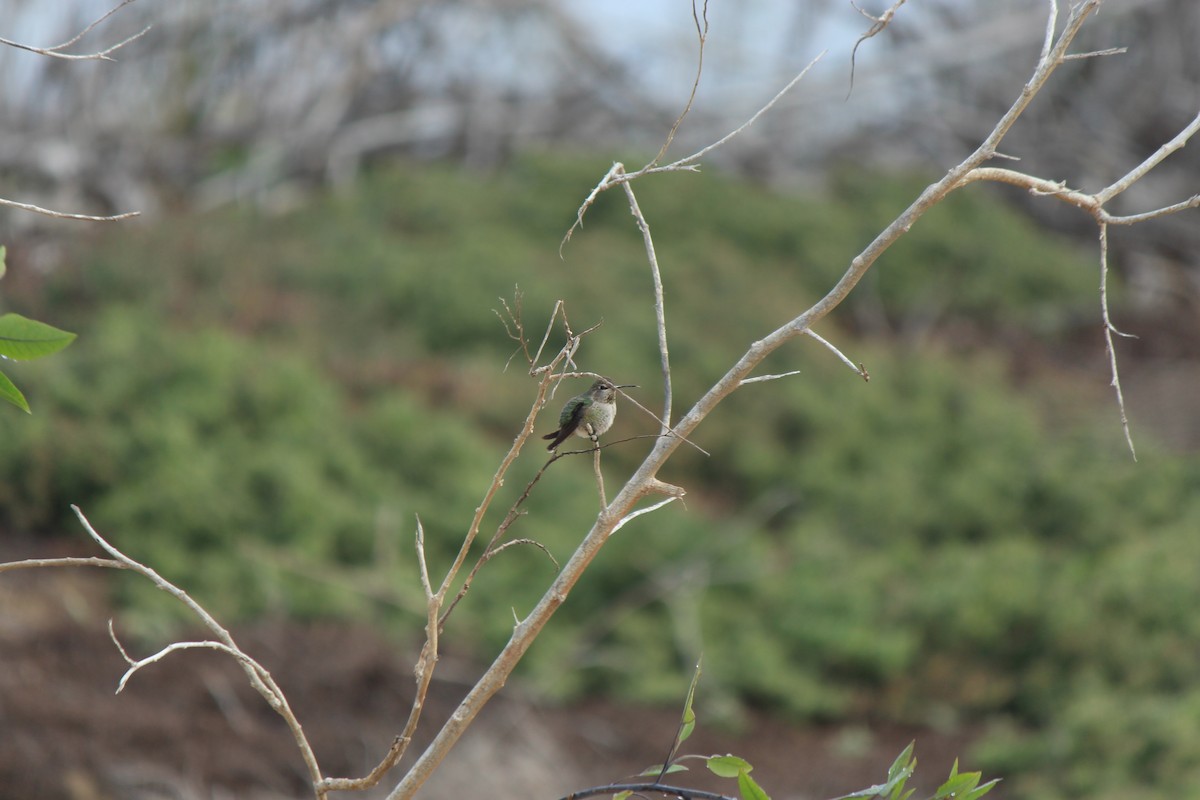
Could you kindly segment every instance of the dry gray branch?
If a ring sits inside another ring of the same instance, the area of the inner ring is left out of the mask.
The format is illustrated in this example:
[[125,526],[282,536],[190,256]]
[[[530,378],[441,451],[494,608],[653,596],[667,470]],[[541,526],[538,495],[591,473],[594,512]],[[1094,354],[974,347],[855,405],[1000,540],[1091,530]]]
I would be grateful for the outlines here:
[[53,218],[97,222],[104,222],[119,221],[139,216],[140,212],[127,212],[115,215],[103,216],[61,212],[31,204],[0,198],[0,206],[5,206],[36,213]]
[[137,33],[103,50],[81,54],[72,54],[61,52],[77,43],[92,30],[126,6],[136,1],[134,0],[124,0],[91,23],[74,36],[61,44],[42,48],[16,42],[0,37],[0,45],[5,45],[45,56],[66,60],[100,60],[113,61],[111,54],[141,37],[150,30],[151,26],[147,26]]
[[877,35],[885,29],[891,22],[899,8],[904,4],[907,0],[896,0],[893,5],[880,15],[875,16],[860,8],[851,0],[851,5],[863,16],[872,21],[872,25],[856,41],[851,51],[850,66],[849,88],[847,92],[847,98],[853,90],[857,50],[864,41]]
[[[0,37],[0,44],[45,56],[70,61],[95,60],[113,61],[111,54],[141,37],[151,29],[147,26],[137,33],[105,49],[89,53],[73,54],[62,52],[77,43],[97,26],[136,0],[123,0],[119,4],[91,23],[74,36],[61,44],[42,48],[21,43]],[[19,209],[58,219],[78,220],[97,222],[118,221],[138,216],[140,212],[128,212],[115,215],[91,215],[58,211],[31,204],[0,198],[0,206]]]
[[679,128],[685,118],[693,107],[703,72],[705,46],[707,39],[709,27],[708,16],[708,0],[703,0],[702,10],[698,12],[695,0],[692,3],[693,22],[696,28],[698,40],[698,50],[696,71],[691,90],[684,108],[676,119],[668,133],[659,151],[649,164],[656,164],[663,158],[670,147]]
[[[1058,67],[1085,20],[1098,8],[1099,0],[1076,3],[1062,31],[1046,52],[1018,97],[976,150],[927,189],[852,262],[836,285],[813,306],[752,345],[671,430],[686,438],[723,399],[736,390],[762,360],[789,340],[804,334],[810,327],[837,307],[881,254],[910,229],[923,214],[963,184],[963,178],[995,154],[1002,139]],[[657,489],[657,472],[680,445],[682,438],[659,436],[652,451],[598,517],[586,536],[533,610],[516,624],[509,641],[461,702],[456,711],[389,796],[389,800],[412,797],[440,763],[485,704],[498,691],[535,638],[564,601],[576,582],[621,521],[630,516],[639,500]],[[589,196],[589,201],[616,181],[631,180],[636,174],[620,175],[616,164]],[[714,146],[711,146],[660,170],[686,168]],[[577,226],[588,204],[587,200],[577,216]]]
[[283,693],[269,672],[240,648],[228,631],[187,593],[164,578],[154,570],[129,557],[107,541],[96,531],[79,508],[72,505],[72,510],[90,537],[117,562],[149,579],[157,588],[169,594],[188,608],[216,638],[216,642],[206,644],[187,643],[185,648],[166,648],[151,658],[137,662],[133,661],[117,643],[125,660],[133,665],[121,682],[122,687],[131,674],[145,664],[152,663],[175,649],[217,645],[217,649],[224,649],[236,658],[252,685],[274,711],[282,717],[290,730],[307,768],[318,798],[324,798],[324,793],[320,788],[322,776],[313,751],[298,719],[291,709]]
[[642,234],[644,245],[651,271],[658,343],[664,391],[663,412],[660,422],[660,434],[664,434],[669,430],[673,404],[671,375],[665,314],[664,293],[660,270],[651,232],[638,203],[631,184],[626,182],[621,185],[626,195],[631,211]]

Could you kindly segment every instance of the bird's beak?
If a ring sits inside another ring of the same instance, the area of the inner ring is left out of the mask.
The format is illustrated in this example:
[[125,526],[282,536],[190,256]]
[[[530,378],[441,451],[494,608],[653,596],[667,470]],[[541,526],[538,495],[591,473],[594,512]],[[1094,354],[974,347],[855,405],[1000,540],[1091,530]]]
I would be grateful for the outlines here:
[[637,385],[628,384],[624,385],[617,385],[613,387],[619,389],[622,388],[641,388]]

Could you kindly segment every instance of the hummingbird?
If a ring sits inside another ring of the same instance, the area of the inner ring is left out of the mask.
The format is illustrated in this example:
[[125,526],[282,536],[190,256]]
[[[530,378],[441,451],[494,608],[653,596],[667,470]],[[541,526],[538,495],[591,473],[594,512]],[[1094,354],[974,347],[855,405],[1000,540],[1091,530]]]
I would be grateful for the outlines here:
[[546,440],[553,440],[546,448],[552,451],[573,434],[582,438],[590,438],[604,434],[612,425],[616,414],[616,390],[622,388],[636,388],[636,385],[615,385],[608,380],[602,378],[595,381],[587,391],[567,401],[559,416],[559,429],[542,437]]

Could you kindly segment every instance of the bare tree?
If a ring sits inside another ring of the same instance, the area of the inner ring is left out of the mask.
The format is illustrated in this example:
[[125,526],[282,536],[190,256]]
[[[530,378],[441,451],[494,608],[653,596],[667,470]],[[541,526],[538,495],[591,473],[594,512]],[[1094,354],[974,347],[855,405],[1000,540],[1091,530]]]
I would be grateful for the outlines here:
[[[426,603],[425,642],[415,668],[417,691],[408,720],[377,767],[363,779],[333,778],[323,774],[299,722],[267,671],[239,647],[221,625],[179,589],[109,545],[77,509],[81,523],[109,556],[102,559],[47,559],[0,565],[0,571],[59,566],[96,566],[134,570],[175,596],[197,615],[214,637],[209,641],[176,643],[143,660],[127,656],[130,675],[178,649],[215,648],[234,657],[267,703],[286,720],[308,769],[315,796],[322,799],[333,791],[362,790],[392,779],[390,798],[411,798],[433,773],[486,704],[497,693],[608,540],[625,525],[684,496],[686,489],[663,482],[656,476],[678,448],[688,443],[700,424],[724,400],[744,386],[789,376],[755,373],[765,358],[784,344],[806,336],[829,349],[863,379],[868,374],[813,329],[843,302],[878,258],[907,233],[925,213],[960,188],[982,180],[1016,185],[1047,200],[1058,200],[1085,212],[1094,221],[1099,239],[1100,310],[1096,319],[1105,332],[1119,408],[1124,415],[1116,366],[1115,331],[1108,317],[1105,287],[1109,227],[1134,225],[1200,206],[1200,193],[1121,214],[1109,210],[1112,203],[1149,176],[1200,129],[1200,114],[1185,124],[1145,159],[1124,164],[1104,178],[1101,188],[1087,193],[1053,179],[994,165],[1010,130],[1057,75],[1085,68],[1108,51],[1079,51],[1074,48],[1086,24],[1103,5],[1102,0],[1076,0],[1060,15],[1059,3],[1051,0],[1031,72],[1013,99],[967,155],[926,188],[847,265],[841,279],[821,299],[773,331],[765,331],[678,420],[674,420],[666,297],[670,273],[659,264],[649,223],[636,203],[635,184],[661,173],[696,171],[704,157],[753,125],[802,80],[807,67],[756,114],[729,135],[683,158],[667,160],[669,140],[653,161],[633,171],[618,163],[608,170],[578,210],[579,223],[598,194],[619,187],[625,195],[644,242],[652,275],[665,404],[659,416],[660,432],[651,451],[609,502],[597,469],[597,490],[601,507],[590,529],[534,607],[515,622],[511,637],[408,770],[398,778],[388,777],[408,748],[421,717],[430,678],[436,668],[444,627],[456,601],[448,593],[462,571],[509,469],[526,444],[556,382],[578,372],[573,360],[585,332],[575,333],[558,305],[539,339],[530,335],[519,303],[509,309],[509,325],[536,383],[528,416],[485,491],[452,566],[439,582],[430,575],[424,556],[423,530],[417,520],[415,544]],[[537,475],[499,524],[476,567],[508,543],[502,539],[523,501],[539,479]],[[868,35],[883,35],[896,14],[874,17]],[[708,22],[701,7],[694,16],[702,54]],[[560,323],[566,343],[556,350],[549,344]],[[591,452],[598,466],[601,450],[596,444]],[[688,100],[679,121],[690,112]]]

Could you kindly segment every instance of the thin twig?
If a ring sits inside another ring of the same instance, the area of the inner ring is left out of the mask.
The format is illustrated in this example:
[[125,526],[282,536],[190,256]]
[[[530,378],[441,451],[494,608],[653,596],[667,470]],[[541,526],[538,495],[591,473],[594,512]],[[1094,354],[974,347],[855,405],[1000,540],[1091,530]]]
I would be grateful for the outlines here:
[[598,438],[590,424],[588,424],[587,429],[593,445],[593,464],[594,474],[596,479],[600,504],[600,508],[602,512],[608,507],[600,459],[601,453],[601,448],[599,444]]
[[498,551],[497,544],[504,534],[521,513],[520,509],[550,465],[570,453],[562,452],[554,452],[527,484],[523,492],[512,505],[481,555],[468,573],[455,596],[446,607],[438,622],[439,631],[443,629],[448,618],[472,587],[474,579],[482,567]]
[[646,507],[634,510],[620,519],[614,526],[612,532],[614,534],[632,520],[642,515],[650,513],[670,503],[680,499],[677,495],[666,498]]
[[545,404],[547,392],[554,378],[553,369],[556,365],[565,361],[578,345],[579,337],[571,337],[550,364],[551,369],[543,373],[538,383],[537,393],[523,426],[498,467],[481,502],[478,506],[454,561],[444,577],[436,594],[443,599],[462,566],[477,536],[484,517],[501,485],[508,470],[519,454],[523,446],[533,432],[535,421]]
[[582,228],[585,214],[601,193],[609,188],[614,177],[624,172],[624,164],[615,161],[609,170],[593,188],[577,210],[575,222],[569,228],[560,243],[559,250],[559,256],[563,259],[563,251],[577,227]]
[[88,33],[122,8],[136,0],[122,0],[122,2],[88,25],[72,38],[58,45],[42,48],[28,45],[0,38],[0,45],[6,45],[45,56],[67,60],[99,60],[114,61],[110,54],[123,47],[146,34],[152,26],[147,26],[137,33],[103,50],[85,54],[68,54],[61,51],[77,43]]
[[1104,215],[1103,222],[1112,225],[1131,225],[1190,209],[1200,208],[1200,193],[1186,200],[1175,204],[1139,214],[1123,216]]
[[788,372],[777,374],[772,374],[745,378],[740,381],[738,385],[744,385],[761,382],[773,381],[801,374],[802,370],[794,370]]
[[1111,384],[1115,391],[1123,432],[1132,457],[1136,461],[1137,457],[1129,426],[1122,389],[1120,382],[1115,349],[1112,334],[1130,338],[1137,338],[1118,330],[1111,322],[1107,293],[1108,261],[1107,225],[1102,222],[1099,226],[1100,258],[1101,271],[1100,294],[1106,351],[1109,361],[1111,376]]
[[737,800],[732,797],[718,793],[658,783],[617,783],[594,787],[577,791],[564,796],[561,800],[581,800],[585,798],[601,795],[614,795],[626,792],[638,795],[645,793],[655,793],[682,800]]
[[108,628],[111,639],[126,662],[130,665],[128,669],[120,679],[115,693],[119,694],[123,691],[131,677],[141,668],[157,662],[173,652],[190,649],[213,649],[227,654],[240,661],[245,661],[245,654],[222,643],[210,640],[198,641],[175,642],[163,648],[151,656],[136,660],[130,657],[116,636],[112,620],[109,620]]
[[852,49],[850,66],[849,87],[846,97],[849,98],[853,88],[854,82],[856,59],[856,54],[859,47],[864,41],[875,36],[884,30],[891,22],[898,9],[904,4],[907,0],[898,0],[887,10],[877,17],[860,8],[851,0],[851,6],[861,14],[873,23],[869,29],[859,37]]
[[654,296],[654,306],[664,393],[663,409],[660,432],[664,434],[669,430],[672,413],[672,385],[665,315],[664,295],[662,279],[651,232],[638,203],[631,184],[626,182],[622,183],[631,211],[642,234],[643,241],[651,271]]
[[563,316],[565,325],[565,309],[563,301],[560,299],[556,303],[548,322],[547,327],[542,340],[536,352],[529,362],[530,370],[530,375],[534,374],[539,370],[546,370],[551,369],[549,365],[541,367],[536,366],[540,363],[542,354],[552,332],[560,312]]
[[520,538],[510,540],[499,545],[495,548],[486,554],[489,559],[494,557],[504,551],[513,546],[524,545],[532,546],[542,551],[554,566],[556,570],[560,569],[560,565],[546,545],[536,540],[529,538]]
[[20,569],[28,569],[62,567],[81,567],[88,566],[119,569],[132,569],[128,565],[118,560],[93,557],[66,557],[62,558],[31,559],[14,562],[0,563],[0,572],[13,571]]
[[845,364],[855,372],[869,382],[869,375],[861,364],[856,364],[847,357],[834,345],[819,335],[810,328],[805,331],[807,335],[816,340],[832,352]]
[[1200,111],[1196,116],[1179,134],[1163,145],[1153,154],[1131,171],[1108,187],[1096,193],[1097,200],[1103,205],[1143,177],[1172,153],[1185,146],[1188,141],[1200,128]]
[[561,258],[564,249],[576,229],[583,226],[584,215],[601,193],[616,185],[629,182],[645,175],[669,172],[690,171],[700,171],[695,162],[745,131],[784,97],[811,69],[828,51],[819,54],[781,90],[743,124],[715,142],[690,155],[663,166],[646,166],[634,172],[625,172],[623,163],[616,162],[595,186],[577,210],[576,218],[560,242],[559,253]]
[[377,785],[389,771],[399,763],[411,742],[422,714],[438,657],[440,628],[439,623],[439,613],[443,598],[433,590],[428,568],[424,544],[424,530],[421,521],[417,516],[415,539],[421,585],[426,598],[426,639],[413,670],[417,686],[406,723],[401,733],[394,737],[388,751],[378,765],[362,778],[326,778],[317,787],[323,791],[364,791]]
[[1080,60],[1106,56],[1124,54],[1128,52],[1128,47],[1111,48],[1074,54],[1070,54],[1063,57],[1064,61]]
[[[658,434],[658,436],[666,435],[678,438],[682,441],[706,456],[712,456],[709,452],[685,437],[680,436],[675,430],[666,429],[663,433]],[[630,395],[622,391],[621,395],[629,400],[633,405],[658,422],[664,429],[663,420],[643,405]],[[617,442],[612,442],[609,444],[614,444]]]
[[695,0],[692,1],[692,15],[698,38],[698,51],[696,72],[690,94],[683,110],[677,117],[668,133],[660,150],[647,166],[654,166],[664,157],[684,119],[693,107],[703,71],[704,56],[709,26],[707,13],[708,5],[708,0],[704,0],[702,11],[698,16]]
[[100,216],[61,212],[30,204],[0,198],[0,206],[5,206],[33,212],[54,218],[95,222],[106,222],[119,221],[139,216],[141,212],[136,211],[107,216]]
[[643,174],[649,174],[687,169],[691,165],[713,151],[747,130],[760,118],[771,109],[797,84],[803,79],[806,75],[823,57],[828,51],[822,51],[811,61],[769,101],[739,127],[715,142],[690,155],[664,166],[655,167],[625,176],[624,180],[628,181]]
[[1050,8],[1044,33],[1043,43],[1039,57],[1039,63],[1046,63],[1049,59],[1052,48],[1054,44],[1057,25],[1058,7],[1057,0],[1048,0]]
[[505,362],[504,370],[506,372],[512,360],[519,353],[524,353],[527,363],[534,364],[534,358],[530,355],[522,321],[522,303],[523,295],[517,285],[514,289],[513,307],[510,307],[506,299],[502,297],[498,298],[502,305],[506,316],[493,308],[493,312],[500,320],[508,336],[518,343],[518,347]]
[[219,643],[233,654],[247,676],[251,684],[267,702],[274,711],[284,719],[290,730],[308,770],[318,800],[325,798],[325,792],[320,787],[322,775],[314,753],[299,721],[290,707],[284,694],[269,672],[238,646],[230,633],[186,592],[165,579],[153,569],[134,560],[106,541],[93,527],[78,506],[72,504],[71,508],[90,537],[114,559],[149,579],[157,587],[188,607],[215,636]]
[[1098,223],[1113,225],[1130,225],[1191,209],[1200,207],[1200,195],[1195,195],[1181,202],[1139,214],[1122,216],[1112,215],[1105,209],[1099,196],[1068,188],[1064,183],[1045,179],[1012,170],[1000,168],[981,167],[973,170],[963,177],[959,186],[982,180],[1004,183],[1020,187],[1035,195],[1053,197],[1083,210],[1092,215]]

